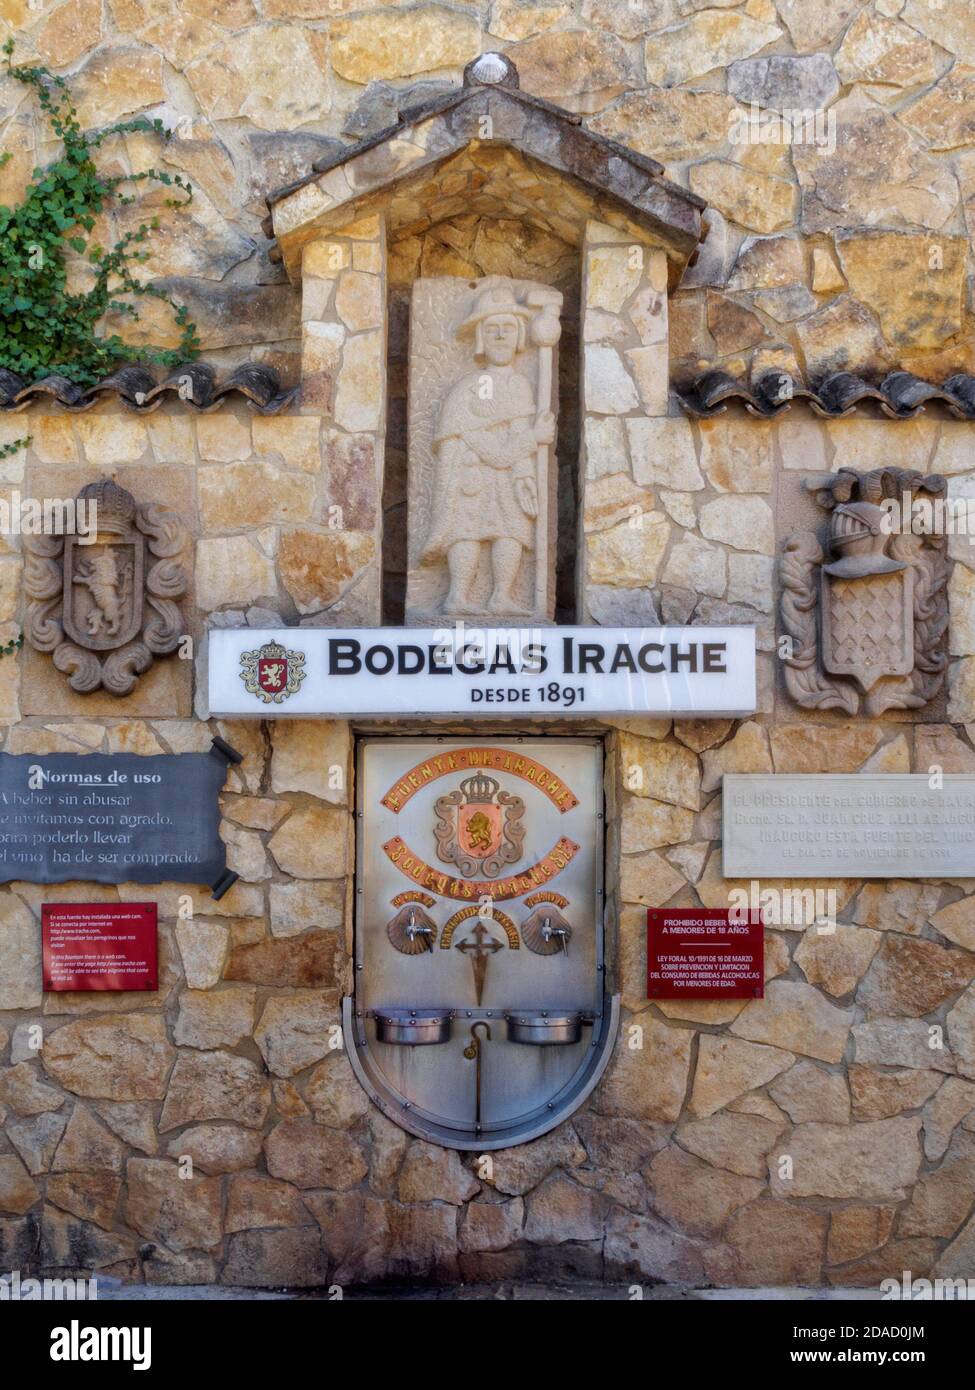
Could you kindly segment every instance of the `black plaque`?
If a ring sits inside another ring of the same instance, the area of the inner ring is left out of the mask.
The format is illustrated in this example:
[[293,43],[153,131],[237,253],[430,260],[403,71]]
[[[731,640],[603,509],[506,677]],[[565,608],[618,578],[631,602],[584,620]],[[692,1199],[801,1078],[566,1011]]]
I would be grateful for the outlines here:
[[158,756],[83,754],[18,755],[0,754],[0,881],[142,883],[177,881],[211,885],[214,894],[220,897],[237,877],[226,869],[225,847],[219,836],[219,799],[229,764],[241,757],[220,740],[209,752]]

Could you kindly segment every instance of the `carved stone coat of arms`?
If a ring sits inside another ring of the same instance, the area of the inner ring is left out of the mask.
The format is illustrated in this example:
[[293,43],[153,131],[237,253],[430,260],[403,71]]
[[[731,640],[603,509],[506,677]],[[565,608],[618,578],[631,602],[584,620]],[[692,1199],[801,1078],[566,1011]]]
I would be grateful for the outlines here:
[[25,537],[25,587],[28,598],[26,635],[34,649],[52,654],[55,668],[68,674],[71,689],[86,694],[101,687],[117,697],[129,694],[157,656],[174,651],[186,630],[177,601],[186,591],[187,577],[177,558],[187,542],[184,528],[177,514],[151,503],[138,504],[129,492],[107,477],[82,489],[76,501],[84,504],[96,528],[90,535],[38,535]]
[[875,717],[888,710],[919,708],[933,699],[943,684],[947,660],[942,643],[948,620],[944,537],[905,530],[902,519],[912,516],[915,499],[925,494],[931,499],[945,492],[945,479],[893,467],[859,473],[846,469],[805,484],[830,515],[823,539],[814,532],[797,532],[788,538],[780,561],[782,627],[793,644],[785,659],[785,681],[792,698],[805,709],[833,709]]

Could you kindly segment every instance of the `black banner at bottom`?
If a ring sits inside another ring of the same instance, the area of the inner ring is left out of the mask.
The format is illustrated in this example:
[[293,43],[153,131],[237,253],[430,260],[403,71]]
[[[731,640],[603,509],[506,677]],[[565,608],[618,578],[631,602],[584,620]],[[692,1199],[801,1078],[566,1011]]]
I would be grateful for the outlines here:
[[[630,1363],[641,1359],[647,1367],[680,1364],[698,1380],[709,1374],[747,1374],[870,1366],[925,1373],[954,1370],[969,1348],[971,1319],[966,1297],[883,1299],[873,1290],[848,1296],[786,1291],[701,1292],[633,1284],[551,1285],[513,1284],[487,1286],[351,1288],[281,1291],[115,1288],[94,1303],[0,1300],[0,1329],[7,1358],[16,1349],[19,1365],[35,1369],[134,1374],[228,1378],[239,1372],[250,1384],[264,1371],[325,1381],[355,1375],[356,1346],[365,1357],[359,1372],[380,1379],[386,1354],[402,1369],[403,1336],[418,1354],[424,1326],[442,1354],[452,1329],[477,1349],[478,1377],[490,1369],[492,1348],[510,1371],[511,1344],[497,1338],[498,1312],[469,1306],[485,1302],[530,1304],[526,1322],[516,1312],[512,1329],[529,1335],[519,1340],[521,1370],[537,1366],[552,1374],[584,1344],[590,1355],[598,1354],[602,1332],[627,1336]],[[418,1319],[408,1308],[417,1302],[468,1305],[458,1318]],[[538,1319],[538,1304],[589,1303],[585,1314],[574,1311],[568,1324]]]

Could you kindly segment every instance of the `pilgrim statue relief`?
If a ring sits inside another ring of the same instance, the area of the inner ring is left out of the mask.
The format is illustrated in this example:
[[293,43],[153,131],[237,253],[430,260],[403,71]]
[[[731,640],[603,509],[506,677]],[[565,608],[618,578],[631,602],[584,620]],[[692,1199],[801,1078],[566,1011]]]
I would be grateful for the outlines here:
[[411,563],[407,614],[414,622],[439,616],[550,617],[553,478],[556,420],[553,408],[554,352],[560,333],[561,295],[545,287],[494,277],[473,283],[447,278],[415,282],[411,347],[410,498]]
[[537,450],[554,442],[555,422],[551,411],[539,411],[532,383],[513,364],[526,345],[526,324],[533,315],[506,287],[482,290],[458,335],[462,340],[474,335],[474,359],[484,366],[465,375],[451,389],[441,409],[433,441],[442,509],[435,515],[423,552],[423,559],[446,556],[450,582],[443,611],[465,615],[479,611],[471,593],[483,546],[490,546],[492,587],[486,610],[491,614],[530,613],[517,603],[513,590],[524,551],[532,551],[538,507]]

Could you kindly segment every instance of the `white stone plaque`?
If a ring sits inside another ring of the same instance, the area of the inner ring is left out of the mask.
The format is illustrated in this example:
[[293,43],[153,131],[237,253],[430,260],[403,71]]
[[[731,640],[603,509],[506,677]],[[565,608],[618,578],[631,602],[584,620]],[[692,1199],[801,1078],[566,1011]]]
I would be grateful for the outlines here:
[[945,775],[941,787],[932,787],[927,774],[726,775],[723,779],[723,871],[725,878],[975,878],[975,775]]

